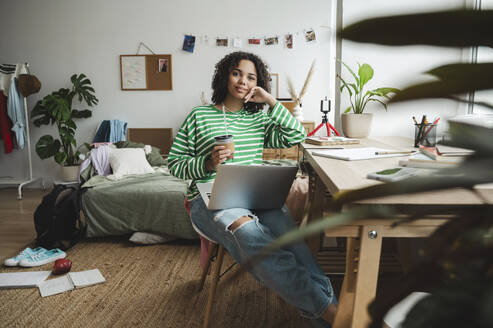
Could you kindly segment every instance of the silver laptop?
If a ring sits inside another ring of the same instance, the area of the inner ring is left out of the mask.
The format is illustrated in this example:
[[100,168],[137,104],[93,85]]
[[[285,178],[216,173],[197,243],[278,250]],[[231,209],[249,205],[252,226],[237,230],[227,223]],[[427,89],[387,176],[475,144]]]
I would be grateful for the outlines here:
[[241,165],[227,164],[218,166],[216,177],[214,182],[202,183],[197,183],[197,187],[207,207],[212,210],[232,208],[263,209],[281,208],[285,202],[298,169],[296,166]]

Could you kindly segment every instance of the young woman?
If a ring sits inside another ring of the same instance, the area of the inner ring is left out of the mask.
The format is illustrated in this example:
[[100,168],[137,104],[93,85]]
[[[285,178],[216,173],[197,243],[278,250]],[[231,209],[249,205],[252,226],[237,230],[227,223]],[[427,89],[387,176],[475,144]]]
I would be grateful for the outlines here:
[[[240,264],[278,237],[295,227],[286,205],[282,209],[264,210],[237,208],[216,211],[208,210],[198,192],[195,183],[211,181],[215,176],[215,170],[221,163],[228,162],[245,165],[261,163],[263,148],[289,148],[301,142],[306,138],[306,133],[300,122],[295,119],[283,105],[270,94],[270,78],[265,64],[254,54],[242,52],[235,52],[226,56],[216,64],[212,85],[213,91],[212,100],[214,104],[194,108],[180,128],[169,153],[168,161],[171,173],[179,178],[192,180],[187,196],[191,203],[191,220],[198,229],[208,237],[224,246],[235,260]],[[330,283],[303,242],[282,249],[268,257],[251,269],[250,273],[267,287],[272,289],[288,302],[300,309],[303,315],[313,320],[317,325],[326,326],[333,321],[337,303]],[[235,148],[234,154],[224,146],[215,146],[215,136],[226,135],[226,128],[228,133],[233,135]],[[266,103],[269,107],[267,113],[262,111]]]

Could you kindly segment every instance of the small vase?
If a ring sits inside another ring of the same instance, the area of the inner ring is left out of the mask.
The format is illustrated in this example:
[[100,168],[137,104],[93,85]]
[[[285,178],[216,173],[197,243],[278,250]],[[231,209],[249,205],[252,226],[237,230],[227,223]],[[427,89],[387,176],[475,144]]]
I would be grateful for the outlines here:
[[66,182],[78,181],[79,171],[80,165],[75,165],[73,166],[61,166],[63,179]]
[[370,133],[373,114],[371,113],[353,114],[355,113],[346,113],[341,115],[342,130],[345,136],[351,138],[364,138],[368,137]]
[[302,122],[304,119],[302,107],[302,105],[301,103],[297,105],[293,108],[293,115],[298,121]]

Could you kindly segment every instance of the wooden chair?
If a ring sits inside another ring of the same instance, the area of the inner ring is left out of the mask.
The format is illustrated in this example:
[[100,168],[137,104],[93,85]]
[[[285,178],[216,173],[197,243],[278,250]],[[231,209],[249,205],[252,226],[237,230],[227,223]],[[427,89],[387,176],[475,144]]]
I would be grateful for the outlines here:
[[[201,239],[201,248],[207,247],[207,260],[205,264],[202,268],[201,276],[198,288],[199,293],[203,289],[207,275],[210,273],[212,263],[216,262],[215,266],[213,266],[212,279],[207,302],[203,324],[203,328],[208,328],[210,322],[213,303],[217,288],[218,283],[221,277],[229,271],[236,263],[234,263],[221,273],[222,264],[223,264],[224,255],[226,251],[223,246],[207,237],[191,222],[193,228],[199,235]],[[189,202],[185,200],[185,208],[190,216]]]

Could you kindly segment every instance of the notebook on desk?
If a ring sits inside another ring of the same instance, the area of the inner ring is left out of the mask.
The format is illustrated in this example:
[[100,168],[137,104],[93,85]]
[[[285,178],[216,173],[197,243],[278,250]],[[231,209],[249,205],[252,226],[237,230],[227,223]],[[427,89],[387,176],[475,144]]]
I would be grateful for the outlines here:
[[377,154],[380,153],[392,152],[395,150],[389,149],[384,149],[372,147],[365,147],[361,148],[352,148],[327,150],[313,151],[312,153],[313,155],[331,158],[349,161],[358,160],[375,159],[379,159],[389,157],[399,157],[406,156],[406,154],[399,153],[381,154]]
[[263,209],[281,208],[284,205],[294,179],[298,170],[297,166],[243,165],[239,165],[228,164],[224,165],[219,165],[214,182],[200,183],[196,184],[199,191],[204,202],[208,208],[214,210],[232,208]]

